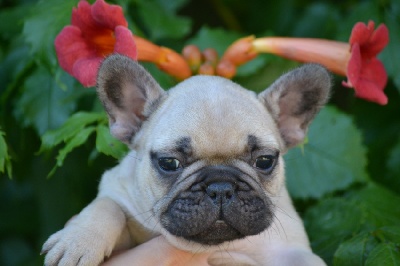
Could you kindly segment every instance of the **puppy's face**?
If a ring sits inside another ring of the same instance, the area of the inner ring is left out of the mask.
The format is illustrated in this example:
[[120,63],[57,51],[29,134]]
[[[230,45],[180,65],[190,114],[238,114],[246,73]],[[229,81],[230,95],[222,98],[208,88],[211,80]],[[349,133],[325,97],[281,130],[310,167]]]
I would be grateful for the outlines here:
[[185,81],[165,93],[146,71],[128,58],[116,55],[105,60],[99,72],[98,85],[99,96],[109,114],[111,133],[135,149],[139,158],[133,178],[144,188],[148,189],[145,209],[152,209],[154,217],[161,226],[161,231],[176,243],[189,241],[207,245],[214,245],[261,233],[271,224],[274,216],[274,201],[284,182],[282,154],[290,147],[299,143],[303,140],[308,124],[327,99],[330,85],[330,75],[320,66],[308,65],[283,76],[268,89],[257,95],[228,80],[219,77],[197,76]]
[[270,115],[254,94],[225,79],[214,77],[198,76],[183,82],[169,92],[168,96],[151,117],[146,134],[146,140],[138,139],[138,143],[147,143],[143,150],[151,160],[142,167],[149,167],[148,172],[152,173],[153,186],[159,186],[161,193],[154,209],[161,224],[170,234],[207,245],[218,244],[226,241],[260,233],[270,224],[273,216],[273,206],[272,199],[283,181],[280,155],[282,146],[278,131]]

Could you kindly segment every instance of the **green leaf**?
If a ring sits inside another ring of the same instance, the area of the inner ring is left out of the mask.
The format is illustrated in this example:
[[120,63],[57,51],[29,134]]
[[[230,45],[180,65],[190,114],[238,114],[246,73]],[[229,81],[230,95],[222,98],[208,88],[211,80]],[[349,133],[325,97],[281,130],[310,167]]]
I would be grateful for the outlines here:
[[23,35],[26,40],[31,46],[31,53],[34,55],[38,55],[41,60],[52,69],[56,66],[56,61],[54,49],[54,40],[56,36],[61,30],[65,26],[69,24],[73,7],[77,5],[77,0],[52,0],[54,1],[40,0],[33,9],[29,17],[25,21],[23,31]]
[[367,163],[366,154],[366,150],[362,143],[361,134],[349,116],[332,107],[326,107],[320,113],[310,127],[308,136],[309,142],[304,147],[304,154],[300,148],[295,148],[289,151],[285,158],[287,172],[288,188],[291,194],[295,198],[319,198],[326,194],[349,187],[352,184],[356,182],[365,182],[368,178],[365,167]]
[[342,241],[348,238],[360,230],[363,219],[363,214],[361,210],[357,205],[353,204],[347,200],[340,198],[336,198],[334,199],[327,199],[308,209],[304,218],[304,223],[310,238],[313,250],[318,254],[326,261],[332,261],[334,253]]
[[113,137],[109,132],[109,128],[103,125],[98,125],[96,129],[97,134],[96,139],[96,147],[98,151],[111,156],[117,159],[122,159],[122,158],[126,153],[128,149],[126,145],[121,142]]
[[395,143],[395,145],[390,152],[387,162],[387,170],[385,174],[385,177],[388,182],[388,183],[392,185],[392,189],[398,192],[400,192],[400,162],[400,139],[399,137],[396,145]]
[[376,233],[383,241],[388,241],[393,242],[399,245],[400,245],[400,225],[394,226],[386,226],[378,229]]
[[168,10],[164,9],[162,5],[156,2],[152,1],[140,1],[138,11],[141,18],[144,22],[149,30],[150,39],[155,40],[166,38],[181,38],[185,36],[189,33],[191,26],[191,20],[177,15],[172,12],[168,12]]
[[355,4],[349,8],[350,13],[344,18],[338,17],[337,24],[338,29],[339,36],[338,34],[337,40],[348,42],[350,38],[351,32],[355,24],[358,22],[368,23],[369,20],[374,20],[377,24],[380,20],[380,11],[379,13],[380,7],[377,1],[363,1]]
[[383,240],[381,241],[388,241],[393,242],[399,245],[400,245],[400,225],[396,225],[398,226],[387,226],[380,228],[376,231],[376,234],[379,235],[377,236]]
[[47,132],[43,135],[41,139],[42,143],[40,148],[39,153],[53,148],[57,145],[67,141],[67,140],[72,138],[89,125],[96,122],[101,121],[106,121],[106,117],[104,112],[98,113],[78,112],[71,116],[60,128]]
[[372,250],[369,256],[366,261],[365,265],[368,266],[399,266],[400,264],[400,254],[399,247],[392,243],[382,243]]
[[235,79],[238,83],[247,88],[256,92],[260,92],[264,90],[274,82],[278,78],[289,70],[298,67],[299,63],[271,55],[259,55],[264,57],[267,64],[263,66],[260,70],[250,76],[241,76]]
[[[322,200],[316,205],[308,209],[304,218],[304,222],[312,244],[313,250],[327,261],[332,261],[332,254],[335,253],[335,265],[363,265],[363,261],[370,254],[372,249],[380,242],[388,243],[390,242],[400,244],[400,196],[399,196],[384,188],[372,183],[359,190],[350,192],[345,197]],[[374,240],[369,236],[374,236]]]
[[263,68],[266,64],[268,62],[268,58],[270,58],[263,55],[258,55],[256,58],[240,66],[237,70],[236,78],[237,77],[248,76]]
[[[178,0],[170,1],[160,0],[156,0],[157,3],[162,6],[163,9],[166,10],[171,13],[175,13],[180,9],[186,4],[188,3],[188,0]],[[146,1],[148,0],[144,0]]]
[[400,196],[380,186],[373,184],[369,184],[367,187],[359,191],[353,192],[350,196],[350,200],[362,208],[366,214],[366,221],[377,228],[385,226],[394,225],[400,225]]
[[364,265],[365,260],[371,251],[379,242],[373,237],[371,233],[367,232],[362,233],[357,235],[349,240],[346,241],[341,244],[335,253],[334,258],[334,265],[341,266],[355,266],[359,265],[360,266]]
[[5,133],[4,132],[0,130],[0,173],[5,173],[5,171],[10,178],[12,177],[12,171],[11,158],[8,152],[7,144],[4,137],[5,135]]
[[4,91],[0,88],[1,95],[0,100],[1,100],[0,104],[6,105],[15,91],[18,91],[24,82],[27,76],[31,74],[35,67],[33,60],[28,57],[30,57],[28,45],[19,42],[19,41],[12,43],[12,49],[8,52],[6,57],[0,62],[0,84],[4,84]]
[[49,130],[59,127],[70,115],[75,108],[77,102],[68,100],[74,92],[73,90],[69,90],[65,91],[58,87],[54,77],[42,67],[40,67],[25,81],[21,96],[18,100],[14,112],[15,117],[21,122],[23,126],[33,126],[40,135]]
[[21,31],[23,23],[23,17],[30,11],[32,4],[21,4],[11,8],[4,8],[3,5],[0,11],[0,21],[2,22],[0,25],[0,36],[4,39],[10,39],[14,37],[18,34],[19,35]]
[[334,32],[336,25],[336,21],[339,16],[338,8],[331,4],[318,2],[316,3],[311,3],[305,7],[304,15],[303,13],[293,26],[292,35],[291,37],[323,38],[331,38],[330,33]]
[[400,56],[399,52],[400,46],[400,36],[396,33],[400,32],[400,14],[396,14],[389,9],[385,14],[384,21],[389,30],[389,38],[390,38],[388,46],[385,48],[379,57],[381,58],[389,75],[393,80],[400,94],[400,75],[398,75],[400,68]]
[[56,165],[49,174],[48,177],[52,176],[57,168],[62,166],[64,161],[66,157],[71,151],[85,143],[89,137],[95,130],[96,128],[92,126],[93,127],[87,127],[80,131],[74,136],[68,140],[65,146],[60,150],[56,159],[57,161]]
[[202,50],[209,48],[212,48],[216,50],[221,57],[227,47],[231,44],[236,40],[244,36],[241,35],[236,32],[219,29],[212,29],[204,25],[195,36],[186,42],[188,44],[192,44],[198,46]]

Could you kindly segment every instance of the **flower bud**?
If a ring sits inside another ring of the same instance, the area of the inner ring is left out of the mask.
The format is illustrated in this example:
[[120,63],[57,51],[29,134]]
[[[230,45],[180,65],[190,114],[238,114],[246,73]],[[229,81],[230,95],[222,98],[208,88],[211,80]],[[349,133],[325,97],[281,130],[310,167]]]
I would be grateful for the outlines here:
[[238,66],[239,66],[253,59],[258,55],[257,51],[253,49],[253,41],[255,37],[254,36],[250,36],[248,37],[242,38],[236,41],[231,45],[228,47],[223,56],[221,60],[222,61],[230,61],[233,65]]
[[188,45],[184,47],[182,51],[182,54],[184,58],[189,65],[192,71],[192,73],[196,73],[198,70],[202,62],[202,56],[200,50],[197,46],[193,45]]
[[183,80],[191,76],[192,74],[191,70],[188,64],[184,58],[181,55],[174,51],[170,49],[165,47],[161,47],[161,48],[163,52],[163,59],[158,62],[156,62],[157,66],[162,70],[168,74],[178,79],[179,80]]
[[216,70],[217,75],[230,79],[235,76],[236,72],[236,67],[232,62],[225,60],[221,60],[218,64]]
[[215,75],[215,68],[211,62],[206,62],[202,64],[199,69],[198,74],[207,75]]
[[202,53],[205,62],[209,62],[214,66],[216,66],[218,62],[219,58],[218,54],[216,50],[212,48],[206,48]]

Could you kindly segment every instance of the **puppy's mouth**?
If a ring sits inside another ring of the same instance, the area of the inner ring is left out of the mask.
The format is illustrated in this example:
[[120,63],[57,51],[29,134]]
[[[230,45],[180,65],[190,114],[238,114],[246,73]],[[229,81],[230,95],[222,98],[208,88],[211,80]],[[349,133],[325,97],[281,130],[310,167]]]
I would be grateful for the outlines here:
[[184,237],[188,240],[194,241],[202,244],[211,245],[216,245],[224,242],[242,238],[246,236],[242,234],[237,230],[222,220],[217,220],[214,224],[204,231],[198,234],[192,236]]
[[171,201],[167,209],[161,216],[161,224],[173,235],[195,242],[208,245],[215,245],[234,240],[261,233],[271,224],[273,215],[270,205],[270,201],[262,194],[255,191],[246,183],[237,178],[212,178],[194,184],[187,190],[179,194],[175,199]]

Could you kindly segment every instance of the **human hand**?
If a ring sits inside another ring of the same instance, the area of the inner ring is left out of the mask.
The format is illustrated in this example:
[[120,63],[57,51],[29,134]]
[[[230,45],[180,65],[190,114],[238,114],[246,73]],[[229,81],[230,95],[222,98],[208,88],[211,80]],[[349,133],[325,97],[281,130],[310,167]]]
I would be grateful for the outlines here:
[[102,264],[102,266],[138,265],[139,266],[185,266],[189,265],[194,266],[207,266],[209,265],[207,261],[210,254],[208,253],[192,253],[180,250],[171,245],[163,236],[159,236],[132,249],[113,255],[112,257]]

